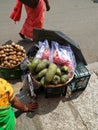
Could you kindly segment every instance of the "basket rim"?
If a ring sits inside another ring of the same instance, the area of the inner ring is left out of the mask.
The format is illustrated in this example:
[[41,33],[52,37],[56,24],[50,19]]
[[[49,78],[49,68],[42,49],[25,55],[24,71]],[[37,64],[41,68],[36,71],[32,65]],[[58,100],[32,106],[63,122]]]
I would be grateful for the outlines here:
[[[73,78],[74,76],[74,72],[71,78],[70,77],[68,81],[62,84],[56,84],[58,85],[53,84],[55,85],[51,84],[53,85],[48,84],[47,86],[47,84],[43,85],[43,87],[50,88],[54,88],[61,87],[68,84]],[[39,85],[40,85],[40,82],[36,80],[33,76],[32,74],[31,76],[33,81]]]
[[19,66],[21,63],[21,62],[25,60],[26,56],[25,56],[23,60],[18,64],[10,68],[8,67],[2,67],[0,64],[0,68],[3,69],[12,69]]
[[1,69],[9,69],[9,70],[19,66],[20,64],[20,63],[10,68],[8,67],[4,67],[0,66]]

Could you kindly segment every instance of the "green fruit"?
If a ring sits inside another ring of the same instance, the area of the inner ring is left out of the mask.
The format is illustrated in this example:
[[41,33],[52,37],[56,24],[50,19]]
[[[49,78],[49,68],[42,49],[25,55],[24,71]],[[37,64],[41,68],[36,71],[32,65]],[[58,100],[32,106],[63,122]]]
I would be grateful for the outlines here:
[[61,67],[61,71],[68,73],[69,71],[69,70],[68,66],[65,66],[65,65]]
[[27,66],[30,72],[33,73],[33,71],[32,64],[27,64]]
[[60,76],[61,76],[61,69],[59,68],[57,68],[56,74]]
[[60,82],[60,76],[56,75],[53,77],[52,83],[55,84],[59,84]]
[[42,77],[40,81],[40,83],[43,87],[45,83],[45,77]]
[[61,76],[61,83],[66,83],[64,82],[68,81],[68,75],[65,74]]
[[51,63],[48,68],[45,78],[46,83],[47,83],[51,82],[53,78],[56,73],[57,69],[57,65],[53,63]]
[[31,63],[33,62],[33,57],[30,57],[28,58]]
[[37,65],[36,70],[37,73],[41,71],[43,69],[48,67],[49,65],[49,61],[46,59],[44,59]]
[[34,70],[35,72],[36,67],[40,62],[40,60],[35,58],[34,58],[31,64],[33,72]]
[[37,79],[39,79],[45,75],[47,71],[47,68],[46,68],[42,70],[34,77]]

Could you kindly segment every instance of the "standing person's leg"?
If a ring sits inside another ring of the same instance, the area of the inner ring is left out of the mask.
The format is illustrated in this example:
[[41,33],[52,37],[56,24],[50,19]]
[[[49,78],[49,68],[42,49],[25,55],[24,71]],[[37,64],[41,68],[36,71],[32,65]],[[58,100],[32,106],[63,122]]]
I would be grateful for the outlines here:
[[26,18],[21,30],[20,31],[20,35],[24,36],[22,38],[28,37],[29,38],[33,38],[33,28],[42,28],[44,23],[44,11],[45,13],[44,1],[43,0],[39,0],[39,2],[36,8],[34,9],[31,8],[25,5],[26,15],[27,13],[27,18]]

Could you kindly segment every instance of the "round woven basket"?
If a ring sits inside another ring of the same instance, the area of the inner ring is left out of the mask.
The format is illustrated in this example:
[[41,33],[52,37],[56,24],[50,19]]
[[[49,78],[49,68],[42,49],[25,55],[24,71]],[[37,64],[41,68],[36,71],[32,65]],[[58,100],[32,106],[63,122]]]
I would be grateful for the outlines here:
[[[71,76],[72,77],[68,79],[70,80],[66,80],[68,81],[62,84],[55,84],[57,85],[53,84],[46,84],[42,87],[52,88],[61,87],[66,85],[73,79],[74,75],[74,74]],[[41,85],[40,82],[35,79],[33,75],[32,78],[33,82],[39,85]]]
[[17,67],[21,64],[21,62],[25,60],[24,59],[27,57],[25,56],[23,60],[22,61],[20,61],[20,63],[17,63],[19,64],[12,66],[14,67],[2,67],[0,64],[0,68],[5,69],[13,69]]
[[1,69],[12,69],[20,65],[20,63],[12,67],[4,67],[0,66]]

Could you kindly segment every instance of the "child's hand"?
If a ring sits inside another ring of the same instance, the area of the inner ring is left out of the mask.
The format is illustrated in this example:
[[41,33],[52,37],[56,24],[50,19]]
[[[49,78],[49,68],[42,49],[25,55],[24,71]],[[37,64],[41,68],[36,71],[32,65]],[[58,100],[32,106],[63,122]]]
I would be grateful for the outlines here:
[[38,108],[38,103],[34,102],[29,102],[31,103],[27,103],[26,106],[25,112],[32,112],[36,109]]

